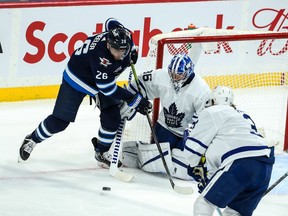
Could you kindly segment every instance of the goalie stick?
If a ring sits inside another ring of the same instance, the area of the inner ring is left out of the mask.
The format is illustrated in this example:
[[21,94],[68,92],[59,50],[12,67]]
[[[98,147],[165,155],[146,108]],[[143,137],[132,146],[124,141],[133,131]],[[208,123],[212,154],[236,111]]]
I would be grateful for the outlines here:
[[[132,174],[126,173],[122,171],[118,168],[118,165],[120,154],[122,154],[122,137],[124,130],[126,122],[126,118],[123,118],[118,128],[116,135],[116,137],[113,150],[111,163],[109,169],[109,171],[110,175],[118,179],[126,182],[130,182],[134,177]],[[132,71],[131,69],[129,74],[128,81],[128,85],[131,81],[132,77]]]
[[[182,187],[175,185],[174,180],[173,182],[172,177],[168,168],[167,164],[163,155],[163,153],[157,138],[153,127],[152,124],[151,119],[147,111],[146,110],[146,115],[152,134],[153,138],[156,144],[158,150],[167,175],[170,183],[174,191],[178,193],[188,195],[193,193],[193,188],[191,187]],[[134,77],[139,93],[141,94],[141,90],[137,75],[134,65],[135,64],[131,64],[131,66]]]

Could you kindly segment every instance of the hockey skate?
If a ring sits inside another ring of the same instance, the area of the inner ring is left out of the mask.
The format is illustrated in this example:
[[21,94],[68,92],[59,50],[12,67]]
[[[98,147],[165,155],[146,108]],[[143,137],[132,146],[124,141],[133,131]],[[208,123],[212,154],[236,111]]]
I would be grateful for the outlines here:
[[37,143],[32,140],[30,135],[27,135],[24,140],[19,150],[19,153],[18,162],[22,162],[27,160],[29,158],[32,151],[36,145],[36,144]]
[[[95,137],[91,140],[94,147],[95,153],[95,158],[98,162],[98,166],[102,167],[103,168],[109,169],[112,158],[112,155],[108,152],[110,151],[104,152],[99,152],[97,146],[98,144],[99,146],[98,139]],[[121,167],[122,165],[122,163],[119,159],[118,163],[118,167]]]

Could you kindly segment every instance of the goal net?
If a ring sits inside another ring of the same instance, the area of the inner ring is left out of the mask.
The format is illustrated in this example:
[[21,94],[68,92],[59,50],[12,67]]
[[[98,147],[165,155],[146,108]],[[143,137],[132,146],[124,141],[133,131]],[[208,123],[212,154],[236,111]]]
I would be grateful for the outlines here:
[[[288,33],[267,32],[259,31],[227,30],[219,30],[207,28],[197,28],[197,29],[181,31],[157,35],[152,38],[150,42],[150,47],[145,66],[142,72],[159,68],[167,68],[173,55],[180,53],[187,53],[195,64],[195,72],[203,77],[209,85],[211,89],[218,85],[225,85],[233,88],[235,97],[235,103],[237,108],[248,113],[255,122],[258,129],[262,130],[268,145],[276,145],[279,150],[288,150],[287,126],[288,68]],[[138,140],[149,141],[151,132],[146,117],[138,114],[135,119],[127,123],[124,136],[124,140]],[[160,108],[159,100],[154,100],[153,107],[152,122],[157,121]]]

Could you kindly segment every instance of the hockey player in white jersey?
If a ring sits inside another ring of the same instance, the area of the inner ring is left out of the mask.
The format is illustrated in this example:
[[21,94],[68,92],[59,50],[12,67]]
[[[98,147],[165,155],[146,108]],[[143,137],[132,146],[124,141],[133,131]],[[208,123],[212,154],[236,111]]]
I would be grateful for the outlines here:
[[[194,65],[190,57],[185,54],[177,54],[172,59],[168,67],[168,73],[166,69],[159,69],[152,71],[145,72],[137,77],[138,78],[143,96],[149,100],[152,100],[156,98],[160,98],[161,108],[162,106],[159,117],[155,126],[155,131],[159,142],[169,142],[171,149],[182,147],[183,132],[187,127],[194,115],[204,108],[205,103],[209,97],[210,93],[210,88],[206,82],[198,75],[194,71]],[[132,81],[128,89],[134,93],[139,93],[135,81]]]
[[[213,211],[218,207],[225,208],[223,215],[238,216],[251,216],[265,192],[269,184],[272,168],[274,161],[274,149],[269,147],[264,143],[264,139],[258,132],[255,124],[249,115],[241,111],[237,110],[233,104],[233,94],[232,89],[228,87],[218,86],[212,92],[209,107],[203,110],[199,115],[198,119],[185,132],[184,138],[185,142],[184,153],[185,157],[189,163],[188,172],[195,180],[199,182],[198,187],[201,194],[194,204],[194,216],[213,215]],[[206,162],[203,166],[198,164],[203,154],[206,158]]]
[[[192,178],[187,175],[187,164],[180,162],[177,157],[178,153],[183,147],[183,132],[188,127],[188,123],[191,123],[192,119],[204,108],[206,102],[209,98],[211,90],[207,83],[198,74],[194,73],[194,65],[190,57],[185,54],[177,54],[172,59],[167,69],[158,69],[154,71],[145,72],[138,77],[143,97],[151,100],[156,98],[160,98],[161,108],[159,118],[154,127],[157,138],[161,146],[164,155],[170,157],[169,163],[171,172],[180,178]],[[137,148],[135,145],[136,142],[127,142],[123,144],[123,164],[129,167],[139,167],[144,170],[150,172],[165,172],[156,144],[149,144],[137,142]],[[132,81],[129,88],[132,93],[138,92],[135,81]],[[174,153],[173,162],[179,166],[177,174],[174,171],[174,167],[171,160],[171,149]]]

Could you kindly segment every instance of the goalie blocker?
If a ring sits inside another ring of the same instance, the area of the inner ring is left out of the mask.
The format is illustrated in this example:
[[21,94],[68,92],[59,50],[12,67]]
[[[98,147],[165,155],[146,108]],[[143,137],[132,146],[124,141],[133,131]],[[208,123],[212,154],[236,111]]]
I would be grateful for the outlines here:
[[[166,173],[165,169],[161,160],[156,144],[152,144],[144,143],[140,141],[128,141],[123,143],[122,162],[124,166],[132,168],[139,168],[147,172],[156,173]],[[163,155],[166,161],[169,170],[172,176],[180,179],[187,180],[193,180],[192,177],[187,174],[187,170],[188,164],[185,159],[182,155],[182,151],[179,149],[170,149],[170,146],[168,142],[163,142],[165,143],[160,143]]]

